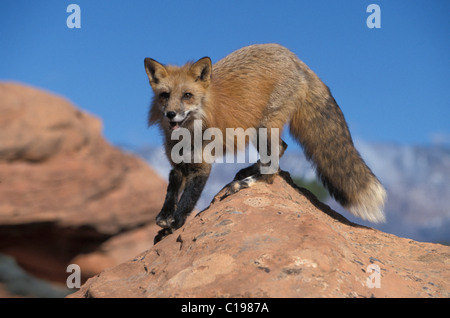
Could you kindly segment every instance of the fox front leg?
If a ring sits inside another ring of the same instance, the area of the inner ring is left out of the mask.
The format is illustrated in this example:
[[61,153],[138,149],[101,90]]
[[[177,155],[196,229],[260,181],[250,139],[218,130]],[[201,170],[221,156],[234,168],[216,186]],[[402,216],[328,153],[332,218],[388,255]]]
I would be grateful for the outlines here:
[[186,183],[183,193],[179,201],[176,209],[174,213],[174,221],[170,226],[173,230],[180,228],[184,224],[187,217],[192,211],[194,209],[197,202],[200,197],[206,183],[210,174],[211,168],[211,164],[201,163],[203,164],[187,164],[187,168]]
[[169,182],[166,196],[165,201],[162,208],[160,212],[156,218],[156,222],[160,227],[169,229],[174,220],[173,215],[177,207],[177,203],[179,194],[182,189],[183,185],[185,181],[185,177],[180,169],[176,167],[171,170],[169,177]]

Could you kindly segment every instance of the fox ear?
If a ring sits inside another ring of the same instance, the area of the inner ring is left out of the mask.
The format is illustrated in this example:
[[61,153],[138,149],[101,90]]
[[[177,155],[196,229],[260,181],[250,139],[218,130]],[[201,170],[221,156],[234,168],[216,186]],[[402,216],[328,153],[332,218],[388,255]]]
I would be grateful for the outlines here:
[[195,78],[196,81],[203,81],[201,82],[209,83],[211,78],[212,65],[211,60],[209,57],[203,57],[192,65],[191,64],[190,71],[191,75]]
[[160,79],[164,78],[168,75],[167,71],[164,66],[155,60],[152,59],[148,57],[144,59],[145,69],[149,79],[151,85],[153,86],[158,84],[160,80]]

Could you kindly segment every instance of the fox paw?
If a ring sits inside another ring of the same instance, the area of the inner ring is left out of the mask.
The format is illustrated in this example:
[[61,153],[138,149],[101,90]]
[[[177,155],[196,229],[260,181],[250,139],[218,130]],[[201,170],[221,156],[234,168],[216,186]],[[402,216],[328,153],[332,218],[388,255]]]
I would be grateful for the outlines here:
[[166,217],[158,215],[156,219],[156,224],[162,228],[164,229],[168,229],[173,227],[174,220],[172,216],[168,216]]
[[242,189],[250,187],[254,182],[255,184],[255,178],[251,176],[241,180],[237,180],[233,181],[228,185],[226,186],[225,193],[221,196],[220,200],[224,199],[230,195],[238,192]]

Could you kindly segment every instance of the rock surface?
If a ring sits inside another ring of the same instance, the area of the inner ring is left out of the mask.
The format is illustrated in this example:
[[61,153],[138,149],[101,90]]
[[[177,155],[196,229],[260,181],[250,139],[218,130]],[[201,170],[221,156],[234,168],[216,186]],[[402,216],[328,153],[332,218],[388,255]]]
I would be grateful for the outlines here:
[[172,234],[164,238],[150,249],[119,265],[108,269],[87,281],[80,290],[68,297],[332,297],[450,297],[450,247],[438,244],[422,243],[388,234],[352,223],[315,199],[307,191],[294,186],[288,174],[283,173],[281,177],[277,177],[272,185],[256,184],[251,188],[243,190],[220,201],[220,192],[209,207]]
[[107,267],[117,265],[151,246],[158,230],[154,220],[163,202],[166,184],[143,160],[125,153],[107,143],[102,136],[100,120],[78,109],[65,99],[44,91],[16,83],[0,83],[0,252],[14,257],[18,264],[37,277],[65,283],[67,276],[66,269],[68,264],[79,262],[84,280]]

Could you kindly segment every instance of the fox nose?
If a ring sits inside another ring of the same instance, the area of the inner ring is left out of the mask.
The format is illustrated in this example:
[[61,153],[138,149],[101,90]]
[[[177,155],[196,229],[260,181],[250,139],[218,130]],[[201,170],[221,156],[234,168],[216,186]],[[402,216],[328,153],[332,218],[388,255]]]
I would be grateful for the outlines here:
[[172,119],[176,116],[176,112],[172,111],[170,111],[166,112],[166,114],[167,118]]

